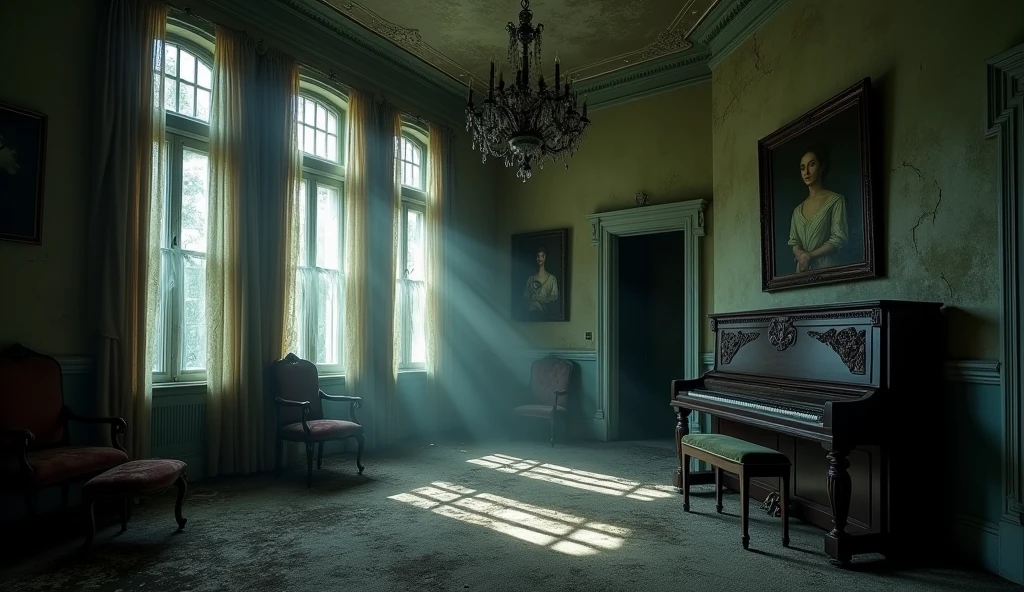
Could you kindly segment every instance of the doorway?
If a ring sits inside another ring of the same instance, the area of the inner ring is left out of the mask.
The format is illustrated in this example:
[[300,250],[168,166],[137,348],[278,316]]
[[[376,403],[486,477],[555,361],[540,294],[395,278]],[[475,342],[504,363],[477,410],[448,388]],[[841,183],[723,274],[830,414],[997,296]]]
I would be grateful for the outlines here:
[[685,235],[681,230],[619,237],[614,271],[618,322],[616,344],[618,363],[618,440],[663,439],[674,431],[676,420],[668,405],[669,382],[685,376],[684,354],[685,310],[680,296],[685,288]]

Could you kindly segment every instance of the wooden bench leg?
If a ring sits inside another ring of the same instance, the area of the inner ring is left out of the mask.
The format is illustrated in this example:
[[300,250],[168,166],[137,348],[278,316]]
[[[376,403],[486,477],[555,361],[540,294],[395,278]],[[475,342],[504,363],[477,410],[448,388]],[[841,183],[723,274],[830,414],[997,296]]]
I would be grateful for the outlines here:
[[749,523],[749,483],[750,479],[745,470],[741,466],[740,473],[741,518],[742,532],[742,545],[744,549],[749,549],[749,535],[748,531]]
[[783,546],[788,548],[789,544],[788,512],[789,494],[789,485],[790,475],[788,470],[781,478],[780,499],[780,507],[783,530]]
[[722,476],[722,469],[718,466],[714,467],[715,473],[716,504],[716,513],[722,513],[723,509],[722,498],[723,489]]
[[689,495],[689,476],[690,456],[684,453],[682,458],[683,458],[681,469],[681,482],[684,496],[684,512],[690,512]]

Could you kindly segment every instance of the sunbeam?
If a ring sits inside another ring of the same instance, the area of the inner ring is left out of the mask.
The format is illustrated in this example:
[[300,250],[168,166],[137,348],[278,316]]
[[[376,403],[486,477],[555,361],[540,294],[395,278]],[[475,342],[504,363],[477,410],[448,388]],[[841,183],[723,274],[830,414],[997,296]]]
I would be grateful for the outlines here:
[[440,481],[408,492],[388,497],[445,516],[487,528],[539,546],[543,546],[564,554],[579,556],[593,555],[600,552],[619,549],[631,531],[626,528],[595,522],[589,522],[584,518],[495,495],[481,492],[450,483]]
[[656,499],[669,498],[675,490],[672,485],[647,485],[613,476],[578,470],[532,460],[526,460],[500,454],[493,454],[467,460],[467,462],[511,474],[518,474],[530,478],[614,496],[620,496],[643,501],[652,501]]

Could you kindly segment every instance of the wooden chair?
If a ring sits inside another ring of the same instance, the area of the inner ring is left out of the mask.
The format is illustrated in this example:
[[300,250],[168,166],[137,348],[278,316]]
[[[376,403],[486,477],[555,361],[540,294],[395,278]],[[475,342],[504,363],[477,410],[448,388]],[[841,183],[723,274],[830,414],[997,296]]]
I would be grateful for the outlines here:
[[[127,423],[121,417],[88,417],[77,415],[64,403],[61,366],[54,358],[17,344],[0,353],[0,468],[0,486],[21,492],[24,496],[29,515],[34,515],[38,490],[48,487],[61,487],[62,508],[66,508],[70,483],[86,480],[128,461],[128,456],[118,439],[126,433]],[[71,446],[69,420],[89,424],[109,424],[112,446]]]
[[[279,476],[282,460],[284,441],[305,443],[307,462],[307,487],[311,487],[314,445],[318,446],[317,469],[321,469],[325,441],[355,439],[358,445],[356,463],[360,475],[364,469],[361,460],[364,443],[363,426],[359,424],[356,411],[361,405],[362,397],[334,395],[328,395],[319,389],[318,370],[313,363],[289,353],[286,357],[273,363],[270,369],[272,384],[271,392],[274,396],[277,413],[276,444],[276,471]],[[350,402],[351,421],[324,419],[322,400]]]
[[557,417],[562,416],[568,433],[568,406],[558,404],[560,397],[567,397],[573,371],[573,362],[551,355],[535,361],[531,368],[530,393],[533,399],[530,403],[517,406],[513,410],[513,414],[518,417],[546,419],[550,422],[551,433],[550,438],[551,446],[554,447]]

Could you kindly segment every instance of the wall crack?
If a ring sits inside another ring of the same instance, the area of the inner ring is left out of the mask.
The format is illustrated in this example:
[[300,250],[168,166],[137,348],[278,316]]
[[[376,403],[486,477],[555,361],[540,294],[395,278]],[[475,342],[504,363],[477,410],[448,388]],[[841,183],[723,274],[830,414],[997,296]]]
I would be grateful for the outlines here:
[[[928,267],[926,258],[919,248],[917,232],[923,223],[930,218],[932,225],[936,222],[937,215],[943,199],[943,190],[934,177],[930,181],[935,187],[937,194],[936,200],[931,210],[924,212],[919,216],[917,221],[911,229],[911,239],[915,251],[925,264],[926,268]],[[920,168],[910,162],[904,160],[899,167],[893,168],[891,172],[896,172],[899,168],[910,169],[922,182],[928,180]],[[940,272],[939,276],[946,286],[949,293],[950,298],[953,298],[954,291],[944,272]]]

